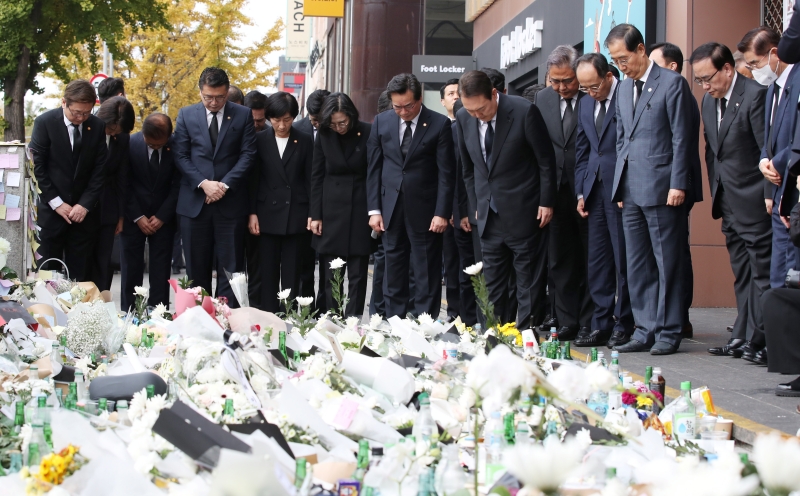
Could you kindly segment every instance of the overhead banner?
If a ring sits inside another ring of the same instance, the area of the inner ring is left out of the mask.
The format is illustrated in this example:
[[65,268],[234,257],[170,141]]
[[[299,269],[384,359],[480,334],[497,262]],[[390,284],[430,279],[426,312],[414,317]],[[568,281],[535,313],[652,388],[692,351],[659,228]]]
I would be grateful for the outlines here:
[[304,5],[304,15],[307,17],[344,17],[345,0],[305,0]]
[[288,11],[286,27],[286,59],[290,61],[307,61],[309,56],[310,28],[310,20],[305,17],[304,10],[304,0],[288,0]]

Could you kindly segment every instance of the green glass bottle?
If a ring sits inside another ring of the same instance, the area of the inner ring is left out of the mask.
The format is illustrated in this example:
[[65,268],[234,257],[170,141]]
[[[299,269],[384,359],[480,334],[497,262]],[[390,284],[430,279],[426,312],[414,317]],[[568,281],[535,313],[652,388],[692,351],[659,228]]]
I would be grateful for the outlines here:
[[299,351],[300,350],[294,350],[294,354],[293,358],[294,362],[300,362],[301,360],[301,355]]
[[304,458],[296,458],[295,483],[295,488],[299,490],[302,486],[305,479],[307,475],[307,460]]
[[20,433],[21,429],[25,422],[24,409],[25,405],[21,401],[17,401],[15,405],[15,409],[14,428],[15,433]]
[[9,474],[17,473],[21,471],[23,466],[23,461],[22,452],[18,450],[9,450],[10,461],[10,465],[8,471]]
[[77,383],[75,382],[71,382],[68,386],[68,395],[73,395],[77,397]]
[[96,356],[94,352],[90,355],[91,362],[93,365],[97,365]]
[[60,343],[63,348],[66,348],[67,344],[66,334],[62,334],[60,337]]
[[286,331],[279,331],[279,350],[284,359],[286,364],[288,365],[289,361],[286,348]]
[[52,433],[52,428],[50,424],[50,423],[45,422],[43,426],[43,432],[45,440],[49,447],[51,451],[55,448],[53,448]]
[[37,469],[41,462],[41,460],[38,443],[33,442],[29,444],[28,465],[30,467],[36,467]]
[[564,356],[565,354],[564,359],[567,360],[573,360],[572,356],[571,355],[571,351],[570,342],[566,342],[564,346],[565,351]]
[[357,459],[357,468],[354,473],[353,478],[359,481],[363,481],[365,475],[369,464],[369,442],[365,439],[361,439],[359,442],[359,447]]
[[98,399],[98,415],[103,412],[108,410],[108,406],[107,399],[105,398],[102,398]]
[[591,360],[592,362],[596,362],[598,359],[598,349],[596,348],[591,348]]
[[649,387],[650,382],[652,378],[653,372],[653,367],[651,366],[647,366],[646,368],[645,375],[645,379],[644,384]]
[[515,417],[514,413],[506,413],[503,418],[504,424],[504,435],[506,442],[510,445],[514,445],[515,443],[516,434],[515,423],[514,424]]
[[149,383],[146,387],[146,390],[147,398],[153,398],[155,390],[154,389],[154,385],[150,384]]
[[233,401],[230,397],[225,400],[223,411],[223,415],[233,417],[234,413],[234,410]]

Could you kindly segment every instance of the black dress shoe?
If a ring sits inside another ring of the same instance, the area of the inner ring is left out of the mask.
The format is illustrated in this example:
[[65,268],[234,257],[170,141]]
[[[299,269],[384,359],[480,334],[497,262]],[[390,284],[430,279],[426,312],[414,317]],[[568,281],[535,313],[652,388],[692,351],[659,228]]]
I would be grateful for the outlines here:
[[559,341],[573,341],[580,331],[580,327],[568,327],[564,327],[558,328],[557,333]]
[[668,355],[676,353],[679,347],[665,342],[656,342],[650,350],[650,355]]
[[609,349],[613,349],[616,346],[621,346],[629,342],[633,333],[628,333],[624,331],[618,331],[616,330],[612,332],[610,339],[608,339],[607,346]]
[[728,332],[732,332],[733,331],[733,327],[734,326],[730,325],[726,327],[726,329]]
[[552,327],[558,328],[558,323],[557,319],[553,316],[548,315],[539,327],[541,331],[547,333]]
[[748,354],[743,354],[742,358],[758,365],[767,365],[768,361],[767,356],[767,348],[765,347],[756,353],[752,355]]
[[741,348],[742,352],[741,358],[750,361],[754,361],[755,355],[763,349],[765,345],[760,345],[750,342]]
[[747,341],[742,346],[731,351],[731,355],[735,358],[741,358],[744,353],[750,352],[754,354],[761,349],[759,347],[753,348],[755,346],[751,342]]
[[706,350],[711,354],[717,356],[733,356],[733,350],[737,349],[743,346],[747,341],[743,339],[730,339],[725,346],[717,347],[713,347]]
[[613,349],[621,353],[636,352],[643,352],[650,351],[651,347],[632,338],[628,343],[623,345],[617,346]]
[[691,338],[693,338],[693,326],[690,322],[688,323],[682,327],[681,336],[682,339]]
[[579,335],[575,340],[573,344],[577,347],[596,347],[605,345],[609,341],[609,337],[612,335],[611,331],[599,330],[594,330],[584,335]]
[[779,384],[776,388],[775,393],[777,396],[794,397],[800,397],[800,377],[791,382],[787,383]]

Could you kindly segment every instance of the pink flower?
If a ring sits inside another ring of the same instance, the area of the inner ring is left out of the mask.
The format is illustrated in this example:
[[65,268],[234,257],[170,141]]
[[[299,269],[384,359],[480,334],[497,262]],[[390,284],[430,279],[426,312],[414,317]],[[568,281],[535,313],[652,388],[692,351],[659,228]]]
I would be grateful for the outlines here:
[[637,395],[628,391],[624,391],[622,394],[622,400],[623,404],[627,405],[631,405],[636,403],[637,397]]

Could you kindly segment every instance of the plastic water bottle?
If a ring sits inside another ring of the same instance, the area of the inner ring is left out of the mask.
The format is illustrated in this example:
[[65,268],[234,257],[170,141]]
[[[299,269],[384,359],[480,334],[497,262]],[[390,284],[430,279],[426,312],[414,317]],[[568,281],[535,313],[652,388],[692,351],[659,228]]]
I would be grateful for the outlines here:
[[609,369],[608,369],[611,374],[614,375],[617,380],[619,380],[620,376],[620,369],[618,361],[618,359],[612,357],[611,364],[609,365]]
[[483,331],[482,326],[480,323],[476,323],[473,327],[473,331],[475,332],[476,336],[479,336],[483,334]]
[[488,440],[485,434],[486,460],[486,467],[485,486],[492,486],[496,480],[505,471],[502,461],[503,452],[507,445],[504,434],[504,430],[500,412],[493,412],[491,416],[491,422],[487,424],[487,428]]
[[416,456],[421,456],[429,451],[432,434],[438,431],[436,424],[432,416],[429,397],[428,394],[423,392],[419,395],[418,399],[420,404],[420,409],[418,413],[412,429],[412,434],[415,440]]
[[434,486],[438,496],[469,496],[469,493],[465,487],[467,482],[467,478],[461,466],[459,459],[459,450],[458,446],[454,444],[445,446],[443,456],[436,469],[435,474],[435,482]]
[[673,435],[680,440],[694,439],[696,434],[696,412],[694,404],[691,398],[691,382],[685,381],[681,383],[681,395],[676,404],[673,417]]
[[608,365],[606,361],[605,356],[603,351],[598,351],[597,355],[597,359],[601,364],[604,368],[608,368]]

